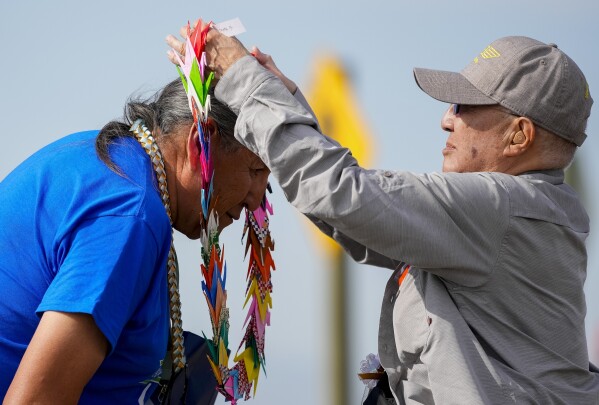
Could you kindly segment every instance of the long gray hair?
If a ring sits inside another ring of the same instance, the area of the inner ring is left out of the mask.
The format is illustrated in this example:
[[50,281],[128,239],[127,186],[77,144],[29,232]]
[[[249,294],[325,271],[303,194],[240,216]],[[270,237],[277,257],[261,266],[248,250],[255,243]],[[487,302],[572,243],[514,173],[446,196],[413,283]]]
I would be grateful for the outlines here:
[[[142,119],[155,138],[165,138],[173,135],[180,126],[184,125],[188,126],[193,123],[193,116],[190,110],[186,93],[180,79],[169,82],[165,87],[146,99],[130,97],[124,108],[123,121],[114,120],[108,123],[103,127],[96,138],[95,147],[97,155],[111,170],[120,175],[122,174],[119,168],[110,157],[109,148],[119,138],[135,136],[129,130],[132,124],[138,119]],[[234,138],[234,128],[237,117],[227,106],[217,100],[212,87],[209,92],[211,96],[211,108],[209,115],[216,123],[218,133],[221,138],[221,145],[231,152],[241,146]]]

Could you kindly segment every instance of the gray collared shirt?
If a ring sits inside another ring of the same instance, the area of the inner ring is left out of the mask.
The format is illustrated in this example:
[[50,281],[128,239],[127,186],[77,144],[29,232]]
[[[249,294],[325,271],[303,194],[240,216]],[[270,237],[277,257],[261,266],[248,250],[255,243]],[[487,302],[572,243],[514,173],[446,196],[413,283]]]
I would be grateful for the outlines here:
[[[235,135],[240,142],[261,157],[281,186],[288,200],[326,233],[339,242],[356,261],[394,269],[383,298],[379,335],[379,354],[398,404],[599,404],[599,376],[589,371],[584,322],[586,309],[583,290],[587,257],[584,243],[590,229],[587,215],[574,191],[563,183],[563,171],[556,170],[512,176],[500,173],[417,174],[401,171],[368,170],[358,166],[350,151],[320,133],[316,119],[301,94],[291,95],[278,80],[248,55],[231,67],[217,85],[216,96],[239,114]],[[401,271],[408,272],[399,286]]]

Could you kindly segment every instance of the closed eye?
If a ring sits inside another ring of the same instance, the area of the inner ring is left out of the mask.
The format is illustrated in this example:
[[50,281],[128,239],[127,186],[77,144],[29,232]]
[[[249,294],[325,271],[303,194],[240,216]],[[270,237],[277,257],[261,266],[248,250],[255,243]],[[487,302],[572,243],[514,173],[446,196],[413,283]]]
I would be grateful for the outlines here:
[[250,168],[250,172],[253,173],[251,174],[256,176],[259,175],[264,174],[265,172],[269,173],[270,172],[268,168],[265,166],[260,166],[262,167]]

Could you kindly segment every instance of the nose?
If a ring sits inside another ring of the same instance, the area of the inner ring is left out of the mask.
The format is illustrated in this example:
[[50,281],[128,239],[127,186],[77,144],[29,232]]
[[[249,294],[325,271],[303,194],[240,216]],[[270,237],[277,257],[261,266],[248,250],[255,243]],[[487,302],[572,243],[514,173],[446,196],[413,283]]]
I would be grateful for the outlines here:
[[444,131],[449,132],[453,132],[453,128],[454,120],[455,116],[453,112],[453,105],[450,105],[443,115],[441,122],[441,126]]
[[254,211],[259,208],[261,202],[264,196],[268,182],[268,179],[270,172],[266,169],[257,173],[252,181],[252,184],[246,197],[244,201],[245,206],[251,211]]

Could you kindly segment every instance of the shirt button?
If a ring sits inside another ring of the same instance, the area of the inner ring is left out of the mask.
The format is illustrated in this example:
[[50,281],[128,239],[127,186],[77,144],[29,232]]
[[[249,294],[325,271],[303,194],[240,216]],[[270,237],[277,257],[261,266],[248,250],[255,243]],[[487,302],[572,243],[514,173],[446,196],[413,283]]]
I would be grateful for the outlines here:
[[386,177],[392,177],[392,172],[390,171],[384,171],[383,175]]

